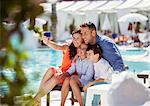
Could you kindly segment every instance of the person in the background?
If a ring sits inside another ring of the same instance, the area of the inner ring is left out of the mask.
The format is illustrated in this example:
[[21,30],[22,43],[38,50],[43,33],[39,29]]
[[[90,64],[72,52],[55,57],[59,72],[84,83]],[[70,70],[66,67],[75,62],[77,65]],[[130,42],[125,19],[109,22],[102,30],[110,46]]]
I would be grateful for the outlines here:
[[135,28],[135,34],[132,38],[132,39],[134,42],[134,46],[139,47],[142,45],[142,44],[139,38],[139,33],[141,33],[141,31],[140,26],[141,28],[141,23],[139,22],[137,22]]
[[106,36],[97,35],[96,28],[94,24],[90,22],[89,23],[85,23],[81,25],[80,24],[81,29],[82,37],[84,41],[86,44],[90,44],[93,45],[97,43],[102,49],[103,50],[103,54],[102,57],[108,61],[111,66],[112,66],[114,71],[118,71],[120,72],[125,70],[125,69],[122,57],[117,46],[114,41]]
[[132,29],[132,23],[129,23],[128,28],[128,34],[127,35],[131,37],[133,33],[132,32],[133,27]]
[[92,81],[93,80],[94,72],[93,63],[89,60],[86,58],[86,51],[88,46],[87,45],[83,43],[83,45],[82,43],[79,49],[78,47],[78,56],[79,56],[75,63],[73,63],[69,69],[68,69],[66,73],[67,73],[69,77],[71,75],[76,71],[78,75],[74,75],[69,78],[65,79],[65,80],[62,87],[61,92],[61,106],[64,106],[65,101],[69,92],[69,86],[70,86],[73,92],[73,93],[80,105],[81,106],[83,106],[83,100],[81,95],[80,88],[78,87],[83,86],[84,86],[88,84],[88,82]]
[[107,36],[112,39],[114,39],[118,36],[117,35],[116,33],[111,31],[112,30],[108,30],[106,36]]
[[119,36],[114,40],[115,42],[116,43],[120,45],[127,45],[128,44],[127,41],[128,41],[130,37],[125,35],[121,35]]
[[107,30],[107,32],[106,36],[109,36],[107,37],[112,38],[112,31],[111,30]]
[[137,23],[135,30],[136,33],[141,33],[141,24],[142,23],[138,22]]
[[132,27],[132,36],[135,36],[136,34],[135,29],[136,31],[137,23],[135,22],[133,22]]
[[[93,85],[106,84],[110,82],[111,82],[112,76],[111,78],[112,72],[112,68],[108,62],[103,58],[102,57],[102,49],[96,44],[94,45],[89,45],[87,49],[87,58],[93,62],[94,66],[94,80],[89,82],[88,84],[83,87],[84,92],[85,91],[84,95],[85,93],[84,98],[86,104],[86,94],[87,88],[88,88]],[[92,106],[95,106],[99,105],[100,101],[100,95],[94,95],[93,101],[92,102]]]
[[118,38],[117,37],[117,35],[114,31],[112,34],[112,39]]
[[61,77],[60,74],[64,73],[70,68],[71,64],[74,60],[77,53],[77,48],[82,44],[83,40],[81,36],[81,32],[80,30],[76,30],[72,32],[72,36],[73,40],[71,44],[70,45],[64,44],[65,45],[60,45],[52,41],[48,40],[48,38],[44,36],[43,35],[43,39],[42,37],[44,43],[50,47],[51,47],[57,50],[61,50],[63,53],[62,65],[59,68],[51,67],[48,69],[43,78],[40,85],[39,90],[35,96],[33,102],[32,100],[32,104],[37,104],[39,102],[40,104],[41,97],[45,95],[53,89],[57,84],[62,83],[63,83],[63,82],[65,78],[66,77]]

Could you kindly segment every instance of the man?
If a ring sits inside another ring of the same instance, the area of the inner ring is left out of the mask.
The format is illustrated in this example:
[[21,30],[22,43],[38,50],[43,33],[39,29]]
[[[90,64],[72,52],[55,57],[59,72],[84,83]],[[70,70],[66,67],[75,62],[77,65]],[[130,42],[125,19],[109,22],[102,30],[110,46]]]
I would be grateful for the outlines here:
[[96,28],[94,24],[90,22],[89,23],[85,23],[81,25],[80,24],[81,29],[82,37],[84,41],[86,44],[90,44],[93,45],[97,43],[102,49],[103,51],[103,58],[107,60],[113,68],[114,71],[120,71],[118,72],[124,71],[124,65],[123,60],[119,51],[116,45],[113,41],[114,40],[112,40],[106,36],[101,36],[97,35]]

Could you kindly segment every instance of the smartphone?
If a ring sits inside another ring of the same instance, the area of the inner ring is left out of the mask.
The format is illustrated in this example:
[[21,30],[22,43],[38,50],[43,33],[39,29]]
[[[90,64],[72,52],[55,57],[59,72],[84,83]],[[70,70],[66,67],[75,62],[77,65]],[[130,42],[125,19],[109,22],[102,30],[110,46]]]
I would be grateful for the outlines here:
[[44,32],[44,36],[49,37],[53,36],[52,35],[52,33],[50,32]]

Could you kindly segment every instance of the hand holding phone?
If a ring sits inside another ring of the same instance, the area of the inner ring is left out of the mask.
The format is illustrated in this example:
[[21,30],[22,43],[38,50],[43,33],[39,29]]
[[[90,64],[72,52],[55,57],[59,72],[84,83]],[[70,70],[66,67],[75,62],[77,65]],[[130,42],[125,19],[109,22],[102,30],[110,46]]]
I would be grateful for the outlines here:
[[44,36],[49,37],[49,38],[52,37],[52,33],[48,31],[46,32],[44,32]]

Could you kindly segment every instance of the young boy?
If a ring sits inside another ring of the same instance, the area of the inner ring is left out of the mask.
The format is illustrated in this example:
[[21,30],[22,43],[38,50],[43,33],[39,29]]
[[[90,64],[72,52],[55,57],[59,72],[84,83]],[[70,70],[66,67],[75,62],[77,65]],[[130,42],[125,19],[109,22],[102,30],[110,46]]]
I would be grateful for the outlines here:
[[[94,81],[89,82],[86,86],[83,87],[83,90],[86,91],[87,91],[87,88],[93,85],[103,84],[107,84],[109,80],[110,83],[111,79],[112,67],[110,65],[103,57],[102,59],[102,49],[97,45],[89,45],[87,49],[87,58],[93,62],[94,66],[94,70],[95,72],[94,77]],[[94,96],[93,103],[93,104],[97,104],[97,105],[99,104],[100,96],[101,95],[96,95],[98,96]]]
[[[83,102],[81,94],[79,87],[82,86],[84,86],[88,84],[88,82],[92,81],[93,79],[94,73],[94,69],[93,64],[90,60],[86,58],[86,51],[88,47],[87,45],[83,43],[79,48],[78,47],[77,53],[79,57],[77,58],[76,62],[71,65],[71,67],[67,70],[68,71],[61,76],[68,76],[72,75],[70,78],[66,78],[63,84],[61,91],[61,106],[64,106],[65,101],[69,91],[69,86],[70,86],[76,98],[80,105],[81,106],[83,106]],[[76,71],[78,75],[73,75],[72,74]]]

